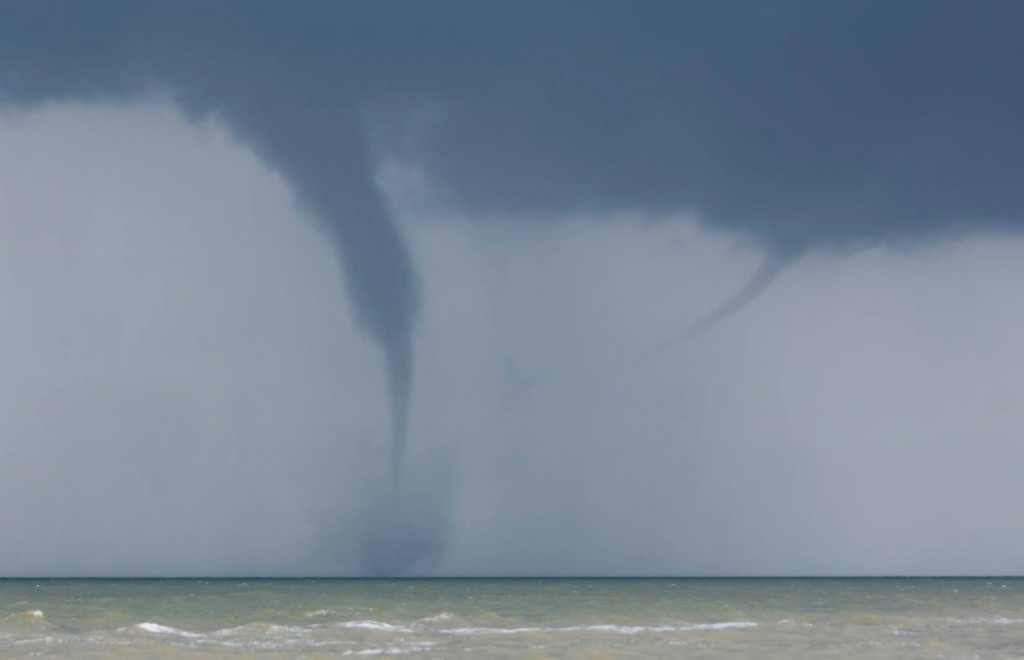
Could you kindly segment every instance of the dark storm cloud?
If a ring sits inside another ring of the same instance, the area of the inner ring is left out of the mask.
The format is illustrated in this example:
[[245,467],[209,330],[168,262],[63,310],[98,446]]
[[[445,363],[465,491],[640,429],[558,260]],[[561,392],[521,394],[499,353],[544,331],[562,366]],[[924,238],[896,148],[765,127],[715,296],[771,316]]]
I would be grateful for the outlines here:
[[320,189],[316,175],[353,190],[368,183],[359,108],[396,128],[419,103],[443,108],[428,128],[386,146],[427,167],[428,175],[454,202],[475,213],[554,215],[568,208],[696,209],[712,224],[749,231],[775,242],[804,243],[911,233],[967,222],[1015,222],[1020,215],[1024,95],[1019,80],[1024,58],[1019,32],[1024,10],[1017,2],[859,2],[569,3],[306,3],[288,7],[275,3],[29,3],[8,9],[3,29],[3,80],[9,98],[126,93],[145,85],[169,85],[189,108],[218,111],[302,187]]
[[[373,175],[383,154],[421,167],[439,199],[475,219],[529,217],[545,222],[570,211],[696,211],[707,224],[752,235],[773,255],[749,286],[709,318],[713,321],[755,296],[788,260],[808,247],[824,244],[911,238],[939,230],[1024,224],[1024,85],[1023,4],[1018,2],[710,2],[706,3],[480,2],[269,3],[265,2],[6,2],[0,27],[0,99],[17,104],[63,99],[119,99],[156,89],[168,90],[190,114],[213,113],[287,178],[301,203],[318,218],[336,248],[359,322],[384,350],[390,382],[396,474],[404,445],[418,295],[415,268]],[[411,121],[426,109],[428,121]]]

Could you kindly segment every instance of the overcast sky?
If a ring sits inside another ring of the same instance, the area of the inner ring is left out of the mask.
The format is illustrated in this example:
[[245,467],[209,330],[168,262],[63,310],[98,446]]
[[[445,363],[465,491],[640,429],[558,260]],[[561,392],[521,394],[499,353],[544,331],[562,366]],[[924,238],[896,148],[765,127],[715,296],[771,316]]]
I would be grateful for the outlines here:
[[0,30],[0,543],[0,575],[553,574],[1004,574],[1024,572],[1024,531],[1014,522],[1024,498],[1016,469],[1024,458],[1024,310],[1018,291],[1024,271],[1023,115],[1020,3],[652,3],[639,8],[603,3],[345,5],[16,3]]

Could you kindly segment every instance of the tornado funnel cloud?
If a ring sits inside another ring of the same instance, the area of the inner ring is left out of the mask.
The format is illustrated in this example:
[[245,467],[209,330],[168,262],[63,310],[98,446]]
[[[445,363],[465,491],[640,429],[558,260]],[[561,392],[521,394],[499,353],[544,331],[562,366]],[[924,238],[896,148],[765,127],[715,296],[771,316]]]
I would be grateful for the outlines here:
[[389,346],[386,350],[386,359],[388,371],[388,386],[391,404],[391,475],[393,490],[396,496],[400,493],[402,465],[406,447],[408,418],[411,389],[413,354],[411,342],[407,341],[395,346]]
[[672,337],[650,348],[641,355],[641,360],[646,361],[705,332],[740,311],[760,296],[798,256],[798,251],[776,249],[769,253],[759,267],[746,282],[742,288],[711,311]]
[[[333,245],[358,327],[383,351],[390,407],[391,467],[394,489],[397,493],[405,445],[413,363],[413,335],[418,303],[415,269],[410,254],[374,177],[374,163],[366,143],[366,130],[357,112],[332,109],[328,115],[318,108],[292,102],[277,104],[231,104],[226,111],[231,125],[290,181],[298,203],[312,214]],[[321,130],[326,125],[332,126],[330,131]]]

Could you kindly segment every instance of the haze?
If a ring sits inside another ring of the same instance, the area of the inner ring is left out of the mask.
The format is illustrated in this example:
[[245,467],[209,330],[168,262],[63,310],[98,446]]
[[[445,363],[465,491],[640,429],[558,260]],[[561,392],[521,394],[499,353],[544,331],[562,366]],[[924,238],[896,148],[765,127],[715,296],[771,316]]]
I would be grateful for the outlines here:
[[491,11],[450,3],[355,9],[315,2],[292,12],[274,3],[161,3],[16,3],[0,37],[0,575],[768,575],[1017,574],[1024,570],[1024,531],[1014,522],[1022,502],[1024,315],[1018,290],[1024,268],[1021,126],[1019,3],[843,4],[655,3],[635,13],[613,3],[524,5]]

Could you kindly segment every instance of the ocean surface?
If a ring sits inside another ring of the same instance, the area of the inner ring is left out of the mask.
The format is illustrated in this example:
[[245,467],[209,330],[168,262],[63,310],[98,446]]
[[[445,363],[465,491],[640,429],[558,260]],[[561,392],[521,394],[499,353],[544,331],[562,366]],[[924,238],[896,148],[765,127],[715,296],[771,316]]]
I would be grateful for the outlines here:
[[249,580],[244,579],[90,580],[36,579],[0,580],[0,656],[149,657],[296,657],[416,655],[426,657],[597,657],[644,656],[712,658],[723,657],[1024,657],[1024,579],[1006,578],[878,579],[561,579]]

